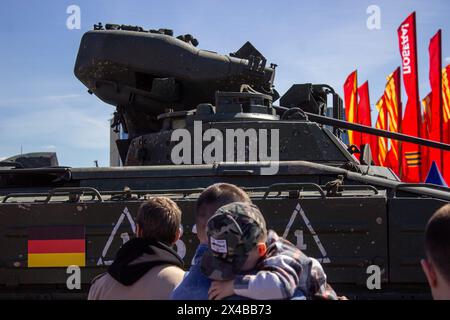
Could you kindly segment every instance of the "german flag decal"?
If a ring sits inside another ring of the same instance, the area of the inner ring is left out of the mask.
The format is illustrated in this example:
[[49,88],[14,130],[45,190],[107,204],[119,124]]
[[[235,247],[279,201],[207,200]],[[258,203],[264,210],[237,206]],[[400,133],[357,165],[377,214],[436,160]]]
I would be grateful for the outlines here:
[[72,265],[85,266],[85,230],[84,226],[51,226],[47,227],[33,227],[28,229],[28,268],[39,267],[66,267]]

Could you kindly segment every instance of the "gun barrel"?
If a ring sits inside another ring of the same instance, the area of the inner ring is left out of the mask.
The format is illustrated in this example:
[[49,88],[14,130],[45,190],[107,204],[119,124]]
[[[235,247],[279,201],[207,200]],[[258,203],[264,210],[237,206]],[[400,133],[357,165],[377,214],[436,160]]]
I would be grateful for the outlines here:
[[309,120],[322,124],[344,129],[360,132],[383,137],[399,141],[406,142],[439,149],[447,151],[450,151],[450,144],[443,143],[412,136],[407,135],[399,133],[396,133],[367,126],[348,122],[314,114],[305,112]]

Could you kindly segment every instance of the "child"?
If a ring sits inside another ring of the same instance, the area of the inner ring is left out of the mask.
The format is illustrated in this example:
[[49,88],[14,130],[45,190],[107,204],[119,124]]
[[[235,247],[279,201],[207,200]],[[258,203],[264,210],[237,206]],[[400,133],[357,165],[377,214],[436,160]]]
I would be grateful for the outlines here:
[[203,257],[201,264],[202,272],[213,281],[208,294],[210,299],[221,299],[233,295],[237,295],[253,299],[317,299],[338,299],[337,295],[327,283],[325,274],[320,264],[317,260],[308,257],[292,244],[286,240],[281,238],[271,229],[268,233],[263,215],[255,205],[247,203],[236,202],[223,206],[217,210],[215,215],[210,218],[207,225],[208,242],[209,248]]

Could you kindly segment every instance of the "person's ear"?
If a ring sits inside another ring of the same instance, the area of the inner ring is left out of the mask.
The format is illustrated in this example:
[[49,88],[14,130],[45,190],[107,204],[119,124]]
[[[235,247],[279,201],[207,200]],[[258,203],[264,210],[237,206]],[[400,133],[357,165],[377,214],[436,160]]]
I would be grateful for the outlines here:
[[174,243],[180,239],[181,235],[181,228],[178,228],[176,232],[174,241],[173,241]]
[[202,223],[198,223],[198,221],[195,225],[195,232],[200,243],[207,244],[208,242],[208,237],[206,231],[206,226]]
[[258,253],[259,257],[261,257],[265,256],[267,251],[267,247],[265,243],[258,243],[257,245]]
[[136,237],[140,237],[142,236],[142,232],[140,227],[139,224],[136,224]]
[[433,266],[428,260],[424,259],[421,260],[421,265],[423,270],[425,274],[430,287],[434,289],[437,285],[437,276]]

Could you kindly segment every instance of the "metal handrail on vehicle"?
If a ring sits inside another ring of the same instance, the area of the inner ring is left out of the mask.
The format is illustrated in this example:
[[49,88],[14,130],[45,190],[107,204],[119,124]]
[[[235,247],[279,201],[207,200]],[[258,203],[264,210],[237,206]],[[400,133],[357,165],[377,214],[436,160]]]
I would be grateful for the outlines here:
[[42,202],[47,203],[48,203],[54,195],[55,196],[67,194],[69,195],[72,194],[84,195],[86,193],[91,193],[93,196],[93,200],[95,197],[100,201],[98,202],[103,202],[103,199],[100,193],[97,189],[90,187],[67,187],[63,188],[56,188],[52,190],[48,193],[47,198]]
[[273,184],[268,187],[263,197],[263,200],[265,200],[271,192],[275,192],[275,190],[279,194],[283,191],[297,191],[301,192],[302,191],[307,187],[314,190],[319,192],[321,196],[322,199],[326,199],[326,196],[324,191],[318,184],[310,183],[276,183],[278,184]]
[[7,200],[11,198],[16,198],[35,197],[47,197],[48,195],[48,193],[10,193],[12,194],[8,194],[2,199],[2,203],[7,203]]
[[379,190],[373,186],[369,185],[341,185],[342,191],[351,191],[364,189],[372,191],[374,191],[374,194],[377,195],[379,194]]
[[128,196],[137,195],[138,197],[139,198],[147,194],[181,194],[185,197],[190,194],[195,193],[200,193],[205,189],[203,188],[192,188],[190,189],[173,189],[167,190],[169,189],[155,190],[133,190],[129,189],[121,191],[106,191],[101,193],[104,195],[108,195],[112,197],[117,197],[117,199],[120,199],[120,196]]
[[434,184],[426,183],[401,183],[397,185],[392,189],[393,195],[393,197],[396,197],[397,191],[402,190],[408,192],[408,190],[403,190],[406,188],[417,188],[421,187],[428,188],[440,191],[443,191],[450,192],[450,188]]
[[[47,197],[43,200],[39,200],[39,202],[48,203],[52,197],[68,194],[77,194],[81,195],[88,194],[92,195],[92,200],[96,198],[101,202],[104,201],[102,196],[111,196],[111,201],[112,200],[121,200],[132,199],[131,195],[137,195],[138,199],[147,194],[181,194],[185,197],[194,193],[201,193],[205,188],[176,189],[166,190],[168,189],[154,190],[131,190],[131,189],[120,191],[104,191],[100,192],[96,189],[91,187],[66,187],[64,188],[56,188],[46,193],[14,193],[8,194],[2,199],[1,203],[7,203],[7,199],[16,198]],[[248,187],[243,189],[249,192],[264,192],[263,199],[267,198],[271,192],[278,192],[279,195],[284,191],[303,191],[307,188],[311,191],[319,191],[321,198],[326,199],[326,193],[320,185],[312,183],[278,183],[265,187]],[[358,190],[362,189],[371,190],[376,194],[380,193],[375,187],[368,185],[341,185],[342,191],[349,190]],[[416,186],[409,184],[404,184],[407,186]],[[112,199],[114,196],[117,199]]]
[[42,197],[47,197],[41,202],[46,203],[50,201],[53,196],[59,196],[67,194],[80,194],[78,195],[90,194],[92,197],[92,199],[97,198],[99,202],[103,202],[103,199],[100,193],[97,189],[89,187],[67,187],[65,188],[56,188],[46,193],[14,193],[8,194],[2,199],[2,203],[7,203],[7,200],[13,198],[19,198]]

